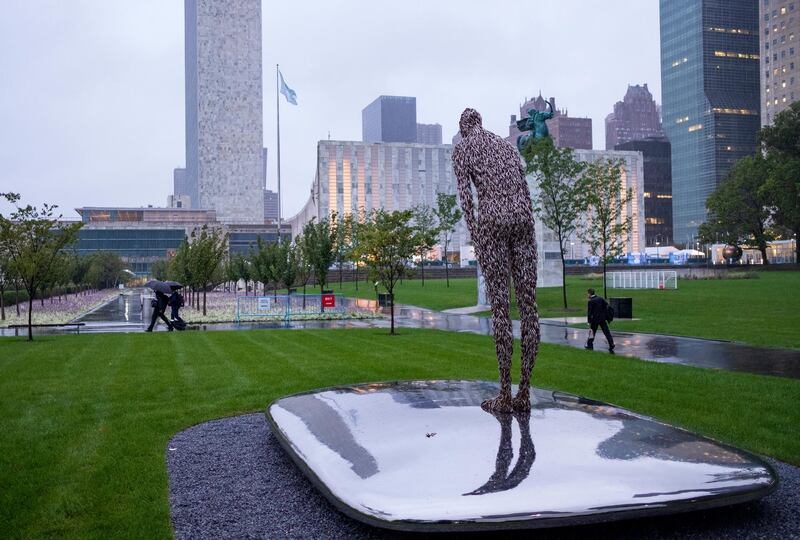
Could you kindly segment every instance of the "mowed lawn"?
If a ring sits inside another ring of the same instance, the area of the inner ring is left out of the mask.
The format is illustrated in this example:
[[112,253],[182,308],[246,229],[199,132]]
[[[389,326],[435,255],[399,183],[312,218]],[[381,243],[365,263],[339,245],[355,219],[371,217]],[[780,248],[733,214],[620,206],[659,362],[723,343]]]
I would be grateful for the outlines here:
[[[453,378],[496,380],[494,345],[488,336],[405,329],[398,337],[381,330],[267,330],[41,337],[31,344],[17,338],[0,338],[0,530],[2,538],[167,538],[171,536],[165,456],[166,444],[174,434],[194,424],[223,416],[263,410],[276,397],[303,390],[346,383],[406,379]],[[544,344],[534,374],[535,384],[614,403],[790,463],[800,464],[800,381],[647,362]]]
[[[629,290],[609,289],[609,297],[632,297],[635,321],[615,320],[611,329],[667,334],[744,342],[762,346],[800,348],[800,271],[760,271],[755,279],[693,280],[679,278],[677,290]],[[423,288],[419,280],[407,280],[397,287],[396,302],[439,310],[477,304],[476,280],[472,278],[451,279],[449,289],[443,280],[427,280]],[[598,278],[589,279],[576,276],[568,276],[567,284],[569,311],[564,312],[561,288],[539,288],[536,294],[541,316],[545,317],[585,315],[586,289],[593,286],[602,296],[602,280]],[[349,296],[375,298],[374,288],[361,283],[357,293],[353,283],[344,283],[341,289],[336,281],[330,287]],[[512,318],[519,318],[512,294]]]

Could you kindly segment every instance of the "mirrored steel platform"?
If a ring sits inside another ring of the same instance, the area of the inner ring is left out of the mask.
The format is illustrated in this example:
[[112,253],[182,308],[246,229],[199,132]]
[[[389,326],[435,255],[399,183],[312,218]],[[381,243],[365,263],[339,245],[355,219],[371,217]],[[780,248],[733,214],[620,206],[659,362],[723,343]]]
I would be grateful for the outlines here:
[[325,389],[281,398],[270,405],[266,415],[279,441],[302,471],[338,509],[353,518],[383,528],[418,531],[552,527],[672,513],[727,505],[760,498],[776,488],[779,479],[769,465],[754,455],[614,406],[559,392],[535,389],[530,413],[490,414],[480,408],[481,401],[498,393],[496,382],[445,380],[365,384]]

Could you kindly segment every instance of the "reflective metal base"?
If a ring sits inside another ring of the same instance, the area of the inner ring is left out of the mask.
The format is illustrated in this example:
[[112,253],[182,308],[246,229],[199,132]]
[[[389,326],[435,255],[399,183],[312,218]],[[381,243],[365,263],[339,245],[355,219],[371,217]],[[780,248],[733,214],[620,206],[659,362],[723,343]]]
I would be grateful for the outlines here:
[[777,487],[777,476],[769,465],[756,456],[620,408],[568,394],[535,389],[530,414],[490,414],[480,409],[480,402],[498,393],[498,383],[478,381],[416,381],[345,386],[289,396],[273,402],[266,414],[280,442],[310,480],[345,514],[374,526],[401,530],[474,530],[547,527],[580,524],[721,506],[760,498]]

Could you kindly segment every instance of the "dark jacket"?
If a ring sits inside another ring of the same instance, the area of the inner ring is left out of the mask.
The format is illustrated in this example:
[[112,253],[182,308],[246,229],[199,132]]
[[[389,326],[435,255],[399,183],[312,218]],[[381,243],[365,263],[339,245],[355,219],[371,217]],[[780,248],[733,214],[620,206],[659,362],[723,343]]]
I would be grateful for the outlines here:
[[157,303],[156,308],[158,312],[163,312],[165,311],[169,301],[169,297],[163,293],[156,291],[156,295],[155,293]]
[[594,295],[589,298],[588,305],[588,311],[587,316],[589,324],[599,324],[602,322],[606,321],[606,313],[607,303],[604,298]]

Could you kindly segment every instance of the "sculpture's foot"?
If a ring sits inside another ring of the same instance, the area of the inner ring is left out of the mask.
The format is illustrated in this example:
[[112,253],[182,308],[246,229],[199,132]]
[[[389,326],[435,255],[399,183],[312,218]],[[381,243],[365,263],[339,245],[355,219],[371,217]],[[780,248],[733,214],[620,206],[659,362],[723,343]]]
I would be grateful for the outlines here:
[[512,406],[514,411],[531,411],[531,404],[529,391],[525,391],[519,391],[512,401]]
[[481,407],[484,410],[490,412],[509,413],[513,411],[512,401],[512,397],[510,393],[502,393],[496,397],[491,399],[488,399],[482,402]]

